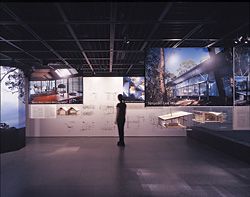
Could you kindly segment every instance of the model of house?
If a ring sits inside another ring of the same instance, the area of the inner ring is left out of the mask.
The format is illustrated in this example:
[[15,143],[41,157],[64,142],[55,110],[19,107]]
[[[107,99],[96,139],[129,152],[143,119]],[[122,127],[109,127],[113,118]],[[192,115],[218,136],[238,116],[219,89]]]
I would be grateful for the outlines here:
[[220,112],[215,112],[207,111],[209,112],[203,111],[195,111],[193,112],[194,116],[194,119],[192,120],[200,123],[212,122],[216,122],[223,123],[225,121],[224,117],[224,113]]
[[57,115],[68,115],[68,108],[66,107],[60,107],[57,111]]
[[77,112],[80,110],[78,108],[74,107],[70,107],[68,110],[68,115],[77,115]]
[[77,115],[77,112],[80,110],[78,108],[74,107],[60,107],[57,111],[57,115]]
[[158,124],[164,127],[169,128],[186,128],[186,126],[184,124],[185,120],[186,121],[185,117],[193,114],[188,112],[182,111],[178,111],[176,112],[175,112],[159,116],[158,117]]

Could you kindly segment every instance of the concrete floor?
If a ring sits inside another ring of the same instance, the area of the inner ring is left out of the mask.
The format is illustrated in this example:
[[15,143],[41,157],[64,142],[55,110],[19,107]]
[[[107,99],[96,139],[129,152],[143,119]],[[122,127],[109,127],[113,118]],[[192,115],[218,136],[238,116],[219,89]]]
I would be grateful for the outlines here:
[[111,197],[121,197],[125,196],[130,197],[162,196],[166,197],[178,196],[183,197],[187,196],[232,197],[249,196],[250,190],[250,165],[208,147],[185,137],[129,137],[125,139],[126,141],[126,148],[120,148],[116,146],[117,138],[33,138],[27,139],[27,146],[19,151],[1,154],[1,197],[90,197],[94,196]]

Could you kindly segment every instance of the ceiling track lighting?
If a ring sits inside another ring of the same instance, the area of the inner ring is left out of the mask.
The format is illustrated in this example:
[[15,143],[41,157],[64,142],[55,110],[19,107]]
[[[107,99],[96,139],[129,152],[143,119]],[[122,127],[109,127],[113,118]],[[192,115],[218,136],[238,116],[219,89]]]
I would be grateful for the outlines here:
[[125,35],[123,40],[125,44],[129,44],[130,42],[130,41],[127,36],[126,37]]
[[236,38],[235,40],[234,38],[234,44],[240,45],[244,44],[248,44],[250,39],[247,35],[245,36],[241,35],[241,36]]

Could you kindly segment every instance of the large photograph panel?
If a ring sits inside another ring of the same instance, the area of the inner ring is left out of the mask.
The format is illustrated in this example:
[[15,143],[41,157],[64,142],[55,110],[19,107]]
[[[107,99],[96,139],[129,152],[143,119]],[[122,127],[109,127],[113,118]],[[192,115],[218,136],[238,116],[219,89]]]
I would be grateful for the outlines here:
[[20,69],[13,67],[6,67],[0,66],[1,80],[1,113],[0,115],[1,119],[1,123],[0,127],[2,131],[4,131],[10,129],[20,129],[25,127],[26,116],[25,111],[25,95],[24,91],[25,85],[24,75],[22,71]]
[[35,103],[43,104],[54,104],[58,103],[83,104],[83,78],[77,74],[79,73],[74,69],[59,69],[55,70],[49,69],[41,69],[35,71],[32,75],[31,80],[29,84],[29,104],[37,104]]
[[220,48],[153,48],[148,50],[146,57],[145,64],[146,92],[146,98],[145,102],[147,106],[152,106],[156,105],[163,106],[228,106],[232,105],[233,75],[232,52],[231,50],[227,50]]
[[235,85],[235,99],[234,104],[238,106],[243,106],[250,105],[250,48],[248,47],[236,47],[234,50],[234,63],[235,69],[234,73],[235,73],[234,77]]

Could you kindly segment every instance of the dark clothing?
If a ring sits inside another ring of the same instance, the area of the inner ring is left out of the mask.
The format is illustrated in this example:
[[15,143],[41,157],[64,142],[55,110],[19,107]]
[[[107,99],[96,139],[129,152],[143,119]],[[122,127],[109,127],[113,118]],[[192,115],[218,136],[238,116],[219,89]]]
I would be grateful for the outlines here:
[[116,107],[119,108],[119,114],[118,112],[117,122],[125,122],[126,107],[126,104],[124,103],[118,103]]
[[123,147],[124,143],[124,126],[125,122],[126,118],[125,120],[126,110],[126,104],[124,103],[118,103],[116,107],[117,107],[118,112],[117,117],[117,123],[119,136],[119,140],[118,145],[122,145]]
[[118,122],[117,125],[118,125],[119,139],[120,144],[124,144],[124,126],[125,122]]

